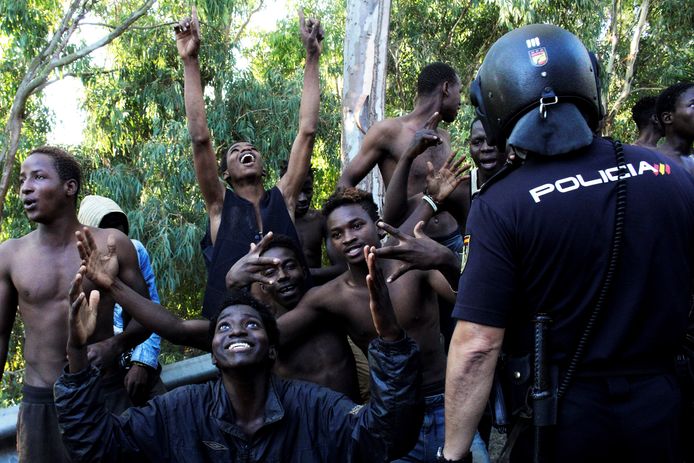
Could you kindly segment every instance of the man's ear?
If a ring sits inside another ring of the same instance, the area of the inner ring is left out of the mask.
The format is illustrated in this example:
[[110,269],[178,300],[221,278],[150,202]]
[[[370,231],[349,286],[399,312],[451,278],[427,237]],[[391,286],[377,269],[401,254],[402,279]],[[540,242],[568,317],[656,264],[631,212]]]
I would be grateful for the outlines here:
[[447,96],[449,93],[449,82],[447,81],[445,81],[442,86],[442,92],[444,96]]
[[64,190],[67,196],[74,196],[76,195],[78,190],[78,186],[77,181],[73,179],[68,179],[64,184]]
[[271,360],[275,361],[277,358],[277,350],[275,346],[270,346],[268,352],[268,358]]
[[228,171],[228,169],[227,169],[222,172],[222,177],[225,182],[228,182],[230,175]]

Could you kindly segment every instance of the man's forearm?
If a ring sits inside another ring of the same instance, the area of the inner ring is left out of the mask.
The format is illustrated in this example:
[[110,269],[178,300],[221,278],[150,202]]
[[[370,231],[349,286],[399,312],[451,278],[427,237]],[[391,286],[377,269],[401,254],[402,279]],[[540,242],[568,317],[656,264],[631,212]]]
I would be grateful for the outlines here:
[[112,296],[126,311],[146,329],[155,332],[170,342],[180,345],[185,345],[206,350],[209,350],[209,343],[207,339],[207,322],[194,320],[187,321],[179,318],[162,306],[153,302],[139,294],[123,283],[120,279],[116,279],[111,289]]
[[445,439],[444,456],[448,459],[456,460],[462,457],[468,452],[489,395],[503,335],[503,329],[484,327],[463,321],[458,321],[451,343],[447,362],[445,397]]
[[[397,226],[403,223],[407,209],[407,205],[408,199],[407,194],[408,178],[414,158],[408,155],[408,153],[404,153],[402,157],[397,164],[389,183],[386,193],[384,204],[385,204],[383,218],[385,222]],[[411,229],[415,228],[413,223]]]
[[299,133],[314,136],[317,129],[318,121],[320,98],[319,59],[320,55],[315,53],[313,54],[307,54],[304,75],[302,95],[299,112]]
[[67,354],[69,373],[75,373],[83,370],[89,366],[89,362],[87,352],[87,346],[75,347],[67,346]]
[[184,65],[184,97],[186,114],[188,121],[189,134],[194,145],[204,144],[210,142],[210,134],[207,123],[206,116],[200,70],[198,58],[188,58],[183,61]]

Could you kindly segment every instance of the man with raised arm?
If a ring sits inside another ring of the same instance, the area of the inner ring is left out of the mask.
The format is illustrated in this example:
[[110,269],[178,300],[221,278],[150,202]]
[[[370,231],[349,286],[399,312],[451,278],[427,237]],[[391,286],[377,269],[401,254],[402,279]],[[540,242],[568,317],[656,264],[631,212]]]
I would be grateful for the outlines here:
[[[343,254],[348,264],[347,271],[324,285],[311,289],[295,308],[278,319],[283,345],[313,331],[324,315],[334,317],[341,323],[355,344],[365,353],[370,342],[378,336],[369,316],[369,292],[364,279],[370,269],[362,250],[366,245],[376,254],[380,248],[377,208],[369,193],[355,188],[340,189],[329,198],[323,209],[327,221],[328,235],[336,251]],[[443,444],[443,393],[446,359],[439,329],[438,295],[451,302],[455,296],[451,284],[455,285],[459,275],[460,258],[452,251],[432,241],[433,245],[426,264],[442,269],[440,271],[418,271],[416,267],[391,259],[384,260],[381,267],[388,276],[388,288],[398,322],[419,345],[422,352],[423,370],[423,393],[425,397],[427,426],[423,426],[416,447],[403,461],[435,461],[437,447]],[[397,233],[397,231],[379,222],[381,228]],[[396,239],[407,241],[405,236],[397,234]],[[400,242],[400,249],[407,247]],[[420,225],[416,233],[422,233]]]
[[[56,147],[44,146],[33,150],[21,165],[19,179],[19,194],[29,221],[36,223],[36,229],[21,238],[8,240],[0,245],[0,374],[4,371],[11,331],[18,311],[24,324],[24,357],[26,364],[22,400],[17,423],[17,448],[20,461],[37,462],[69,462],[61,442],[53,400],[52,387],[66,361],[68,302],[65,292],[81,263],[76,246],[75,233],[81,226],[77,218],[77,198],[81,184],[80,164],[68,153]],[[147,333],[136,323],[129,325],[127,334],[113,336],[113,298],[105,294],[97,308],[96,327],[88,338],[90,357],[102,367],[104,379],[104,395],[109,408],[121,411],[130,404],[114,360],[126,349],[133,347],[147,337]],[[118,264],[118,277],[143,295],[149,294],[140,273],[136,252],[128,238],[120,232],[92,229],[95,247],[108,248]],[[85,287],[93,288],[92,281],[85,281]]]
[[[376,164],[381,172],[387,191],[398,162],[411,144],[417,131],[424,128],[434,131],[438,138],[437,143],[430,144],[414,161],[406,185],[407,199],[424,191],[427,172],[427,162],[431,162],[435,169],[440,169],[451,152],[449,132],[437,127],[440,121],[451,122],[455,120],[460,106],[461,99],[460,95],[461,83],[456,71],[447,64],[436,62],[423,67],[419,75],[417,85],[417,98],[413,111],[401,117],[385,119],[376,123],[368,130],[358,154],[345,168],[339,181],[339,187],[355,186]],[[462,237],[454,218],[447,212],[435,216],[426,226],[425,232],[458,253],[462,247]],[[438,117],[431,118],[436,113]]]
[[310,166],[310,158],[315,139],[319,108],[319,60],[323,35],[319,21],[310,19],[305,21],[302,13],[299,13],[301,38],[307,52],[302,96],[299,114],[299,131],[292,145],[287,172],[272,189],[264,190],[263,182],[265,173],[262,156],[250,142],[242,141],[232,144],[221,160],[222,175],[231,190],[219,179],[213,145],[207,124],[198,56],[200,45],[199,25],[195,8],[191,17],[181,21],[175,29],[178,52],[184,64],[184,95],[196,177],[202,193],[209,219],[209,230],[202,244],[208,270],[208,280],[203,305],[203,315],[208,318],[219,304],[226,291],[224,280],[226,273],[235,262],[247,252],[249,243],[257,243],[268,230],[289,236],[299,243],[293,220],[298,196]]
[[[251,250],[234,264],[226,276],[228,288],[236,290],[247,289],[255,283],[259,286],[260,300],[269,306],[273,315],[277,317],[294,309],[307,289],[308,269],[300,260],[301,251],[290,238],[270,232],[256,245],[251,245]],[[328,320],[323,320],[318,328],[290,345],[283,346],[274,365],[274,372],[282,377],[313,382],[345,394],[355,400],[359,398],[354,359],[341,326]],[[143,298],[118,279],[102,276],[104,264],[110,261],[111,256],[101,254],[94,249],[90,232],[80,233],[78,246],[85,263],[84,274],[97,283],[99,289],[113,297],[116,301],[129,307],[130,314],[142,324],[171,342],[210,351],[209,336],[210,322],[206,320],[183,320],[171,313],[159,304]]]
[[234,293],[222,303],[209,322],[213,361],[222,374],[220,378],[207,384],[186,386],[157,397],[144,407],[131,409],[120,417],[108,413],[99,402],[99,370],[88,363],[85,344],[94,323],[93,309],[99,298],[98,291],[91,292],[89,305],[80,287],[81,275],[77,275],[71,293],[72,303],[68,344],[69,366],[55,386],[57,408],[65,442],[74,460],[107,462],[145,459],[160,462],[246,461],[261,462],[386,462],[406,453],[414,444],[422,419],[422,405],[420,392],[421,372],[417,345],[400,327],[392,308],[385,282],[376,265],[375,256],[365,249],[359,251],[366,255],[369,270],[365,280],[369,292],[370,324],[376,335],[369,347],[371,374],[371,399],[367,405],[357,405],[343,395],[310,383],[281,379],[270,372],[280,349],[276,320],[265,305],[243,293]]

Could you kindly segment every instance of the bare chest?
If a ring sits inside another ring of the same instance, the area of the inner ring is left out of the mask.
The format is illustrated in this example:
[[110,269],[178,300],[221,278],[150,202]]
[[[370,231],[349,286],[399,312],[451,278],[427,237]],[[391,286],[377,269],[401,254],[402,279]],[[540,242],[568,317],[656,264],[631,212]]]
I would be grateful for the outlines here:
[[[420,330],[424,330],[438,319],[438,309],[433,291],[422,292],[422,283],[415,272],[406,274],[395,281],[387,284],[392,305],[400,326],[416,339]],[[350,287],[340,298],[336,297],[334,311],[342,314],[347,320],[350,337],[364,350],[369,341],[377,336],[369,305],[369,296],[367,287]],[[388,275],[395,266],[386,264],[383,269],[384,275]]]
[[37,307],[51,302],[67,300],[70,286],[74,277],[79,269],[81,261],[75,246],[69,246],[58,250],[49,250],[39,247],[29,247],[20,251],[14,256],[11,275],[13,284],[17,292],[20,310],[26,306]]

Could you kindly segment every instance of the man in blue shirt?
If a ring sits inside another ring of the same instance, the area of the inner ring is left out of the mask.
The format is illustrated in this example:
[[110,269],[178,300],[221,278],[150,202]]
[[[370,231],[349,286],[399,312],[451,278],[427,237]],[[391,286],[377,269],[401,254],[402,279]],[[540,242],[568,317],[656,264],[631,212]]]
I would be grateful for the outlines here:
[[[148,339],[123,356],[123,366],[129,370],[124,379],[124,384],[134,405],[142,405],[147,399],[167,391],[159,377],[160,366],[158,360],[161,339],[158,334],[152,333]],[[77,219],[85,225],[104,229],[111,228],[118,229],[128,236],[129,232],[129,224],[127,216],[116,202],[107,197],[95,195],[88,195],[81,201]],[[137,253],[139,267],[148,289],[150,300],[156,303],[160,302],[149,255],[143,244],[139,240],[131,239]],[[123,310],[119,303],[114,305],[114,333],[118,334],[124,330]]]

